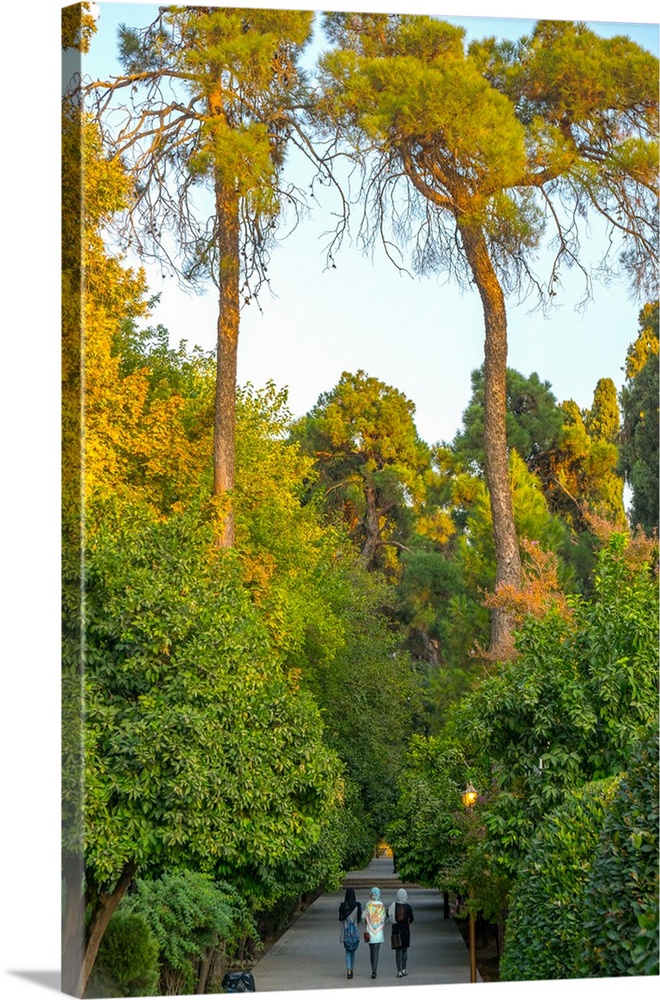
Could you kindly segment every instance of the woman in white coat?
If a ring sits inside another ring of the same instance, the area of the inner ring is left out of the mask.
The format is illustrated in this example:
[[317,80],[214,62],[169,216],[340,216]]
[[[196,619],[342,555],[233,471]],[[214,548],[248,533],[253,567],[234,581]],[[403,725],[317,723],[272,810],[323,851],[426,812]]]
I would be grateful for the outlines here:
[[387,917],[387,911],[380,899],[380,890],[375,887],[371,889],[369,902],[365,906],[363,910],[365,939],[369,942],[371,966],[371,978],[376,979],[377,971],[380,946],[384,940],[384,927]]

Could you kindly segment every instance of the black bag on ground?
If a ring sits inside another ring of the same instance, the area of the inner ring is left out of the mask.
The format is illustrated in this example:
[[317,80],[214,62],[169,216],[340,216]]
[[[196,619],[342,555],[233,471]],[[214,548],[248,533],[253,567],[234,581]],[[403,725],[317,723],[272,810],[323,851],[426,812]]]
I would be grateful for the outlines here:
[[224,976],[222,982],[223,989],[228,993],[233,993],[256,992],[254,977],[252,973],[248,971],[236,971],[234,972],[227,972]]

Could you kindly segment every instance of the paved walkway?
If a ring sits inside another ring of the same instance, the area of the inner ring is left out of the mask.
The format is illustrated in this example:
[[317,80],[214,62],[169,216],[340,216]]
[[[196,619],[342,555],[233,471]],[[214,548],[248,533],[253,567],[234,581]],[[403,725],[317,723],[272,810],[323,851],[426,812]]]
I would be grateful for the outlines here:
[[381,945],[377,979],[371,979],[368,945],[362,941],[356,953],[354,979],[347,981],[343,947],[339,941],[338,909],[345,891],[321,895],[253,968],[256,990],[260,993],[274,991],[316,990],[338,988],[363,988],[470,983],[469,952],[453,919],[444,919],[443,901],[439,891],[402,884],[393,872],[391,858],[376,858],[363,872],[349,872],[343,884],[355,886],[357,898],[364,906],[372,886],[380,887],[383,900],[387,906],[393,901],[397,888],[405,885],[414,914],[408,958],[408,977],[396,979],[395,956],[389,945],[389,934],[386,926],[385,942]]

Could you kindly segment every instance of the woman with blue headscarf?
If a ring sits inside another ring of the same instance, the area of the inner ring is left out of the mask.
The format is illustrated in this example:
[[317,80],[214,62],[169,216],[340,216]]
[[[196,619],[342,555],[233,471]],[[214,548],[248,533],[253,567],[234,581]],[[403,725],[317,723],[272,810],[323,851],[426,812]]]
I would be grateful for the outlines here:
[[371,966],[371,978],[376,979],[380,946],[384,940],[384,927],[387,916],[386,908],[380,899],[380,890],[375,887],[371,889],[369,901],[364,908],[365,938],[369,943]]

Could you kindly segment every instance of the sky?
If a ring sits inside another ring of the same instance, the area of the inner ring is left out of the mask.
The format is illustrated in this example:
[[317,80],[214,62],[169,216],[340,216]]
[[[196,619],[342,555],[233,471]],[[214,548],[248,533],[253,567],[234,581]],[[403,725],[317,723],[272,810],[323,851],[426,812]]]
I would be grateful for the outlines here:
[[[270,380],[288,389],[290,409],[296,417],[310,410],[321,393],[334,387],[344,371],[363,371],[400,390],[415,404],[417,430],[426,443],[451,440],[460,426],[471,392],[470,373],[483,362],[483,312],[475,287],[463,291],[443,275],[418,277],[398,272],[379,246],[367,256],[355,246],[345,245],[336,258],[336,269],[325,268],[324,235],[333,224],[331,212],[338,207],[327,203],[312,208],[312,213],[275,249],[269,269],[271,289],[242,311],[238,358],[238,382],[262,387]],[[573,398],[581,408],[589,408],[598,379],[608,376],[620,388],[627,347],[636,337],[640,302],[631,301],[626,284],[594,287],[593,300],[582,310],[584,286],[578,274],[565,275],[565,284],[549,316],[540,312],[536,298],[508,303],[509,365],[527,376],[534,372],[549,382],[558,401]],[[164,324],[174,344],[182,340],[213,350],[215,344],[218,294],[212,285],[203,296],[181,290],[174,275],[159,266],[147,269],[150,291],[161,295],[151,322]],[[120,72],[116,62],[116,26],[123,21],[139,28],[153,21],[155,5],[99,3],[98,29],[82,67],[94,79]],[[447,19],[466,28],[466,41],[492,34],[515,39],[532,28],[534,20],[452,16]],[[603,35],[626,34],[657,54],[657,26],[598,22],[589,25]],[[294,153],[287,164],[288,175],[307,189],[312,174]],[[415,10],[439,9],[422,3]],[[313,44],[311,62],[319,47]],[[538,274],[548,274],[541,263]],[[279,231],[287,233],[286,220]]]
[[[2,534],[2,634],[3,696],[0,703],[3,774],[3,822],[0,827],[4,903],[0,923],[0,995],[11,1000],[43,1000],[58,993],[60,884],[59,871],[59,627],[59,446],[59,97],[60,91],[59,0],[34,0],[3,7],[3,57],[0,64],[3,97],[2,170],[3,386],[0,394],[3,488],[0,492]],[[480,363],[481,335],[479,308],[448,298],[450,289],[435,282],[415,282],[417,298],[403,300],[404,281],[390,270],[376,279],[353,258],[322,280],[315,257],[303,281],[288,287],[285,261],[276,273],[279,301],[241,333],[242,375],[261,385],[264,374],[290,386],[297,411],[303,412],[342,372],[358,365],[406,392],[417,404],[419,432],[429,441],[451,436],[468,398],[470,369]],[[605,374],[617,380],[628,343],[635,337],[638,310],[620,290],[617,298],[597,299],[581,321],[570,297],[548,323],[524,313],[512,320],[511,364],[550,380],[559,399],[570,396],[588,407],[596,380]],[[634,22],[657,22],[657,4],[651,0],[631,0],[623,8],[612,0],[536,0],[533,16],[618,21],[622,12]],[[402,1],[400,8],[422,13],[456,11],[469,15],[528,16],[531,4],[507,0],[462,0],[444,5]],[[354,287],[365,292],[379,319],[350,323],[356,354],[341,344],[342,322],[324,313],[344,296],[355,268]],[[196,314],[202,304],[185,301],[183,319],[169,323],[175,335],[202,342],[208,335],[208,316]],[[622,987],[615,981],[561,983],[562,997],[614,998]],[[282,364],[280,379],[274,363],[284,354],[283,329],[296,346],[315,347],[317,361]],[[397,1000],[436,1000],[437,987],[397,987]],[[640,1000],[655,996],[654,979],[634,979],[624,984]],[[527,998],[530,987],[524,983],[489,987],[503,998]],[[422,334],[431,343],[427,357],[406,375],[408,355],[419,355]],[[535,983],[533,996],[551,1000],[558,990],[555,984]],[[463,1000],[467,987],[443,987],[443,1000]],[[344,9],[395,9],[393,5],[345,2]],[[286,321],[282,313],[293,297],[299,305]],[[379,995],[388,1000],[395,988],[380,987]],[[656,29],[645,34],[658,51]],[[333,991],[332,998],[348,996],[348,989]],[[323,343],[328,330],[338,345]],[[309,318],[308,299],[315,306],[313,322]],[[322,995],[302,992],[294,1000]],[[250,344],[257,359],[248,363]],[[274,1000],[287,994],[261,994]],[[527,361],[520,352],[535,350]]]

